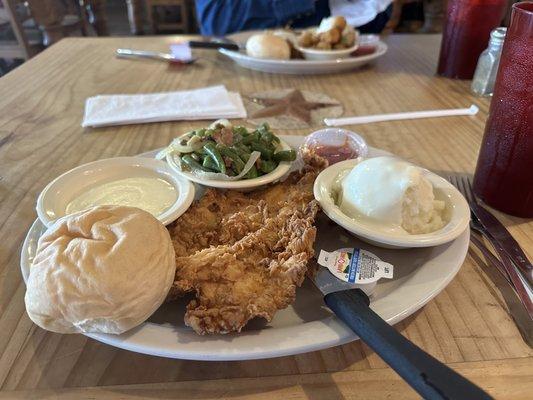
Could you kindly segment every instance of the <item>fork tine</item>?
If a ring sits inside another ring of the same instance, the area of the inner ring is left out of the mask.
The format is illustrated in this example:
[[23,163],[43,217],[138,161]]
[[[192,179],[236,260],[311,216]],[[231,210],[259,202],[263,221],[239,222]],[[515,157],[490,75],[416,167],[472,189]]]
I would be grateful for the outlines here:
[[453,186],[464,196],[463,190],[461,186],[457,175],[450,175],[448,178],[448,179]]
[[453,175],[449,175],[444,178],[449,181],[453,186],[457,188],[457,185],[455,181],[455,176]]
[[469,192],[471,197],[471,201],[474,203],[477,203],[477,199],[473,190],[472,182],[471,181],[469,177],[465,177],[466,179],[467,184]]
[[468,181],[468,177],[466,175],[462,175],[460,178],[461,182],[461,186],[463,187],[463,191],[462,192],[465,196],[468,202],[468,203],[472,203],[473,201],[472,193],[470,185]]
[[458,186],[459,190],[461,193],[466,199],[469,203],[469,200],[467,194],[463,185],[462,178],[461,180],[458,176]]
[[463,184],[463,176],[458,174],[448,175],[447,179],[466,199],[469,204],[471,200],[468,190],[468,187]]

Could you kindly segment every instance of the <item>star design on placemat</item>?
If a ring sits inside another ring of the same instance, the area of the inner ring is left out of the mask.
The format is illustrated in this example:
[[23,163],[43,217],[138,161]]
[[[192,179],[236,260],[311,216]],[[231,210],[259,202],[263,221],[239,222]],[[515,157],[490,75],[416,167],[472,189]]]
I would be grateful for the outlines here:
[[254,97],[249,99],[253,102],[264,106],[265,107],[254,112],[249,117],[253,119],[260,118],[264,118],[285,115],[291,116],[304,122],[309,125],[311,121],[311,112],[317,109],[330,107],[340,105],[337,103],[311,102],[306,100],[300,90],[294,89],[284,96],[280,98],[270,98]]

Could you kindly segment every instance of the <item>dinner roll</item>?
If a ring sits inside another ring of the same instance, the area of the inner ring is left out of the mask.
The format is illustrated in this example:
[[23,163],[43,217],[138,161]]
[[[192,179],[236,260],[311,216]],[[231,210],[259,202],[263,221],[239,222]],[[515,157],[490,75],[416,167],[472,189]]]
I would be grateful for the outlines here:
[[247,54],[252,57],[267,59],[290,59],[291,50],[289,45],[285,39],[279,36],[268,33],[264,34],[256,34],[252,36],[247,40],[246,47]]
[[175,275],[175,254],[168,231],[158,220],[149,213],[138,208],[121,206],[100,206],[60,218],[40,237],[36,254],[30,268],[25,298],[26,310],[32,321],[44,329],[60,333],[105,333],[120,334],[142,323],[161,305],[167,295]]

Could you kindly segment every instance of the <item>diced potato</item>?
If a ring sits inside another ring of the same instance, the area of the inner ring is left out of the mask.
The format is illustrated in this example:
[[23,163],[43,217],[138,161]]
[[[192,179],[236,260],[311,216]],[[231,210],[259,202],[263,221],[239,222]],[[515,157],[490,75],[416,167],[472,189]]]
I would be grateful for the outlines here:
[[319,34],[320,40],[321,42],[325,42],[329,43],[333,45],[339,42],[341,37],[341,32],[337,29],[332,29],[325,32]]
[[305,48],[307,47],[311,47],[314,43],[313,33],[309,31],[304,31],[298,38],[298,45]]
[[315,46],[316,49],[325,50],[330,50],[332,46],[331,43],[326,42],[322,41],[319,41]]

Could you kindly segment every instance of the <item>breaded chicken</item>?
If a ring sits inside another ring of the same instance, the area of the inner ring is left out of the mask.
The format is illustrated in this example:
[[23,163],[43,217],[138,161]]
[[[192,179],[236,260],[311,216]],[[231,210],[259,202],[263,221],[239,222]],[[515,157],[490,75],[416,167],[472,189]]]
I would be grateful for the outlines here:
[[169,300],[193,291],[197,297],[188,304],[184,322],[200,334],[239,332],[248,321],[258,316],[270,321],[277,310],[285,308],[294,301],[296,288],[302,284],[307,268],[307,262],[312,256],[316,230],[313,224],[319,207],[313,197],[313,183],[322,165],[318,164],[301,173],[294,173],[285,181],[263,190],[247,193],[209,189],[200,201],[196,202],[180,219],[169,228],[176,252],[176,279],[169,295]]

